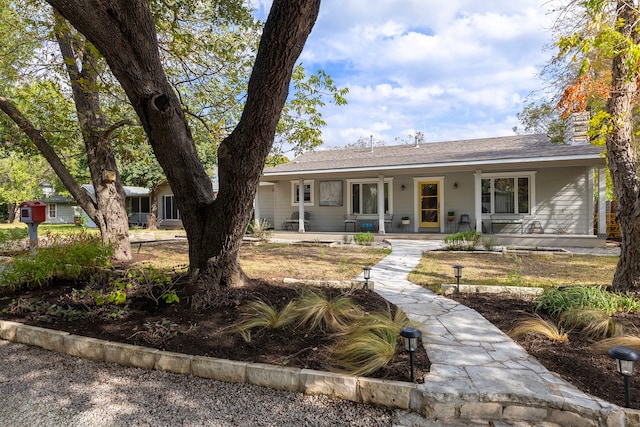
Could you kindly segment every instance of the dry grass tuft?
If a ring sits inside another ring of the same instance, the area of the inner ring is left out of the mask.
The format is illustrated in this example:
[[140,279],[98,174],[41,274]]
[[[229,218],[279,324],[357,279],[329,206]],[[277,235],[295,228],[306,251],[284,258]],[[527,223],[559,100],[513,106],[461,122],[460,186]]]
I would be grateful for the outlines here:
[[567,333],[552,322],[538,316],[538,317],[533,318],[519,322],[517,326],[510,330],[508,334],[511,338],[515,339],[527,335],[543,337],[555,343],[563,343],[568,342],[568,337]]
[[326,295],[309,290],[303,290],[300,297],[295,302],[295,311],[298,317],[298,325],[305,326],[312,330],[318,328],[323,331],[339,331],[345,329],[355,319],[363,315],[360,308],[354,303],[352,299],[346,296],[340,296],[329,300]]
[[588,348],[595,352],[601,354],[607,354],[608,350],[612,347],[617,346],[624,346],[629,347],[637,351],[640,351],[640,337],[634,336],[620,336],[602,340],[595,343]]
[[251,342],[251,330],[255,328],[261,328],[272,329],[284,327],[292,324],[297,319],[297,315],[294,302],[290,302],[279,311],[269,304],[262,301],[252,301],[243,306],[241,319],[237,326],[232,329],[232,332],[239,333],[246,342]]
[[571,309],[561,314],[560,323],[569,330],[574,329],[580,330],[587,337],[593,339],[600,339],[621,336],[625,334],[625,329],[623,325],[604,311],[600,309]]

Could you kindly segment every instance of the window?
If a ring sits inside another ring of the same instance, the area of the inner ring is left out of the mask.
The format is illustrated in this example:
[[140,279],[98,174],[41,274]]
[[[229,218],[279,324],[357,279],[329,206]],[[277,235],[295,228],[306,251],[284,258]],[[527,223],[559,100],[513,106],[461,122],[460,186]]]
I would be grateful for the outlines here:
[[129,197],[126,199],[127,211],[133,214],[140,213],[150,213],[150,197]]
[[57,214],[57,206],[55,203],[52,203],[48,204],[48,217],[51,218],[56,218]]
[[514,176],[498,175],[491,176],[484,174],[481,182],[482,200],[482,212],[490,214],[531,214],[531,207],[533,204],[533,190],[534,173]]
[[[365,181],[348,181],[350,194],[349,197],[350,204],[349,209],[349,214],[378,214],[378,182],[374,180],[369,180]],[[391,179],[385,179],[384,186],[384,204],[385,214],[390,213],[391,199],[391,195],[390,191],[391,185]]]
[[179,212],[175,202],[175,199],[173,195],[169,196],[163,196],[163,219],[168,220],[179,220],[180,218]]
[[[314,181],[310,180],[305,180],[303,194],[304,192],[304,205],[314,205]],[[299,183],[298,181],[291,181],[291,205],[298,205],[299,199],[298,193]]]

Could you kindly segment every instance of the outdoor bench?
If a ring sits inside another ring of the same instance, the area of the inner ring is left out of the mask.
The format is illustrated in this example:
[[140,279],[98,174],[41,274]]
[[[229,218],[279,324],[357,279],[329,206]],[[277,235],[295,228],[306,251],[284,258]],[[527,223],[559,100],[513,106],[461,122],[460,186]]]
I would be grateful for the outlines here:
[[491,234],[495,234],[494,231],[494,224],[520,224],[521,235],[523,233],[524,215],[497,214],[492,214],[494,215],[490,215],[491,223]]
[[[282,230],[297,230],[299,226],[299,211],[294,211],[289,219],[286,219],[282,224]],[[304,212],[304,222],[305,230],[310,230],[309,222],[310,218],[310,212]]]

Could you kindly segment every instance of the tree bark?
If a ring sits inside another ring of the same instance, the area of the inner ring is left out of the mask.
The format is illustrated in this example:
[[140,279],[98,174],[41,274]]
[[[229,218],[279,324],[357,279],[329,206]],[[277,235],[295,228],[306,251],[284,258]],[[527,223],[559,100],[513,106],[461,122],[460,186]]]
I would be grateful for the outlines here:
[[[616,216],[621,232],[621,253],[612,284],[614,289],[622,291],[637,290],[640,286],[640,182],[637,175],[638,165],[633,145],[633,122],[632,117],[633,97],[637,89],[636,85],[637,73],[630,65],[632,63],[629,50],[621,45],[620,53],[614,56],[612,66],[612,85],[611,94],[607,104],[607,110],[610,116],[611,130],[606,137],[606,145],[613,187],[618,207]],[[638,43],[638,35],[636,25],[638,14],[634,7],[625,1],[617,1],[617,17],[625,23],[617,29],[621,35],[628,40]]]
[[[100,230],[103,243],[114,248],[114,258],[119,261],[127,261],[131,259],[131,250],[129,237],[128,218],[125,203],[125,195],[116,163],[115,157],[111,149],[110,134],[123,122],[107,129],[101,108],[98,81],[97,58],[93,55],[89,46],[81,40],[75,40],[77,45],[84,44],[83,48],[77,46],[74,50],[72,34],[67,24],[59,14],[55,13],[56,37],[70,81],[80,127],[83,136],[96,204],[95,214],[90,216]],[[114,179],[105,179],[105,175],[110,172],[115,173]]]
[[106,59],[113,73],[122,85],[139,117],[160,164],[174,193],[189,242],[190,271],[210,285],[242,285],[246,277],[239,264],[238,251],[251,214],[253,200],[261,173],[273,142],[277,123],[286,99],[293,67],[317,18],[320,0],[275,0],[265,25],[248,88],[246,104],[238,126],[222,143],[218,151],[220,186],[218,198],[214,200],[211,182],[198,158],[193,140],[178,99],[167,79],[160,60],[154,23],[147,2],[127,0],[47,0],[56,9],[93,43]]

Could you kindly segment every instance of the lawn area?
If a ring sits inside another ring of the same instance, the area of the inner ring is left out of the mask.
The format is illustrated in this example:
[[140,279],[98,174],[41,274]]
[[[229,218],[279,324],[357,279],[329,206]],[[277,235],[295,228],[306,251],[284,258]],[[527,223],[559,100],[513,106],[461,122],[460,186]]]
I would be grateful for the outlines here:
[[[362,272],[362,267],[375,265],[390,253],[390,249],[354,245],[330,247],[325,245],[307,244],[282,244],[264,243],[259,245],[243,244],[240,251],[240,260],[242,268],[249,277],[277,281],[288,278],[319,280],[352,280]],[[134,245],[134,263],[140,266],[151,264],[158,268],[168,269],[186,266],[188,262],[188,248],[186,240],[162,242],[141,245],[139,249]]]
[[461,283],[473,285],[547,287],[574,285],[607,285],[611,283],[618,260],[618,256],[607,256],[556,254],[473,253],[437,251],[424,254],[419,265],[410,273],[409,280],[419,285],[437,290],[443,283],[455,283],[453,265],[458,264],[463,266]]

